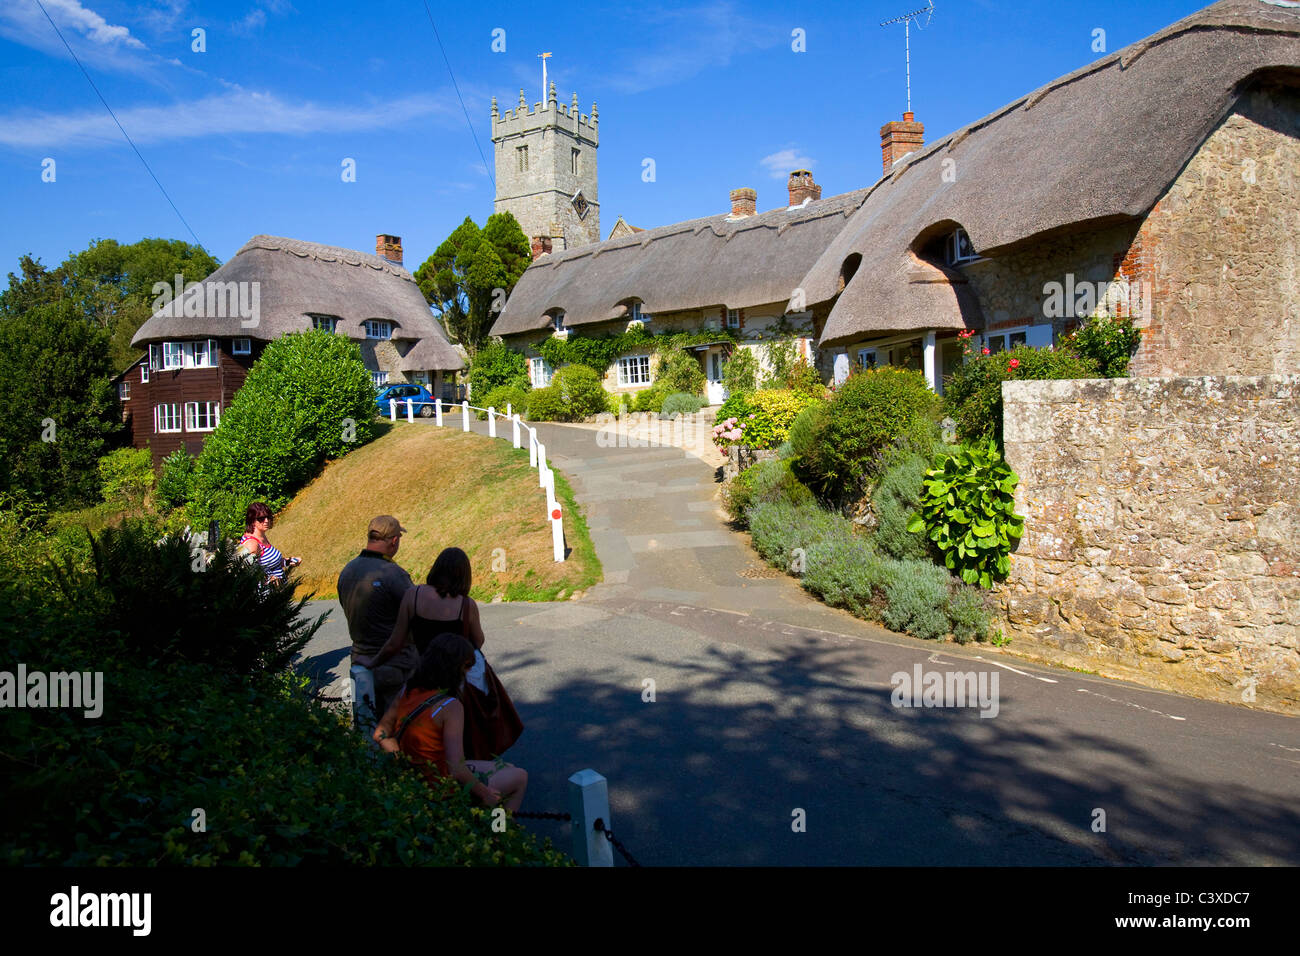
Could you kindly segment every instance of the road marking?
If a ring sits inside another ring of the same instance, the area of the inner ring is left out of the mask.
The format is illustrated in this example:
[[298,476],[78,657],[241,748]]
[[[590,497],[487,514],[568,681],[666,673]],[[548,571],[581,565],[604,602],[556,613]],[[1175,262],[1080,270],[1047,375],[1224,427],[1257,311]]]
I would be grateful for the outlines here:
[[1275,746],[1288,751],[1296,753],[1300,753],[1300,748],[1294,748],[1283,745],[1276,743],[1270,743],[1271,746]]
[[1113,698],[1082,688],[1077,688],[1077,692],[1087,693],[1105,699],[1149,712],[1175,720],[1182,721],[1186,721],[1185,717],[1170,715],[1163,712],[1134,703]]
[[982,657],[977,657],[976,659],[992,665],[1004,668],[1018,674],[1047,683],[1058,683],[1058,681],[1023,671],[999,662],[990,661]]

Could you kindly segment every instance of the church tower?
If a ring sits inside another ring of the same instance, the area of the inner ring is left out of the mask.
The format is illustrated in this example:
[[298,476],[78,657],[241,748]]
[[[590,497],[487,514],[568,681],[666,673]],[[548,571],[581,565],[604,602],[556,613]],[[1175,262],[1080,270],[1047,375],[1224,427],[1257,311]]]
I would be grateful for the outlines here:
[[569,107],[558,103],[554,82],[549,85],[547,102],[527,106],[522,89],[517,109],[499,113],[495,96],[491,108],[496,181],[495,212],[512,212],[532,244],[534,258],[542,252],[562,250],[600,241],[599,206],[597,187],[598,112],[594,102],[589,116],[580,113],[576,92]]

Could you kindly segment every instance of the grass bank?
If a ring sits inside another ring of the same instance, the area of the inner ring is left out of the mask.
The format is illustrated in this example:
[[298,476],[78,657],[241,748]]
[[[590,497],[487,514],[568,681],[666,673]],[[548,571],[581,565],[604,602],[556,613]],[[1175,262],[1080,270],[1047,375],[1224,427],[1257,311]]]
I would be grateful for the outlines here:
[[507,441],[424,424],[397,423],[371,443],[330,464],[320,476],[298,494],[277,519],[270,540],[286,554],[302,556],[301,576],[307,590],[315,590],[320,598],[335,598],[337,577],[342,567],[364,547],[367,522],[377,514],[393,514],[407,530],[395,560],[422,583],[439,551],[448,546],[465,549],[473,566],[475,600],[546,601],[568,596],[601,580],[602,572],[583,517],[566,480],[556,472],[556,494],[564,510],[567,561],[554,562],[551,529],[545,513],[545,498],[525,449],[515,450]]

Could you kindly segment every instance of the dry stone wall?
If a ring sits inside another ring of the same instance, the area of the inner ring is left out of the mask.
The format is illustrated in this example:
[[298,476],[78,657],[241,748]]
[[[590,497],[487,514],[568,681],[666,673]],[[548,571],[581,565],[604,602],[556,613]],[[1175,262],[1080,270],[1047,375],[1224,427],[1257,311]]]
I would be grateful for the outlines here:
[[1294,709],[1300,699],[1300,374],[1272,376],[1004,382],[1005,457],[1021,478],[1016,503],[1026,518],[1026,533],[1012,560],[1011,577],[998,591],[1005,628],[1015,648],[1048,659],[1187,692]]

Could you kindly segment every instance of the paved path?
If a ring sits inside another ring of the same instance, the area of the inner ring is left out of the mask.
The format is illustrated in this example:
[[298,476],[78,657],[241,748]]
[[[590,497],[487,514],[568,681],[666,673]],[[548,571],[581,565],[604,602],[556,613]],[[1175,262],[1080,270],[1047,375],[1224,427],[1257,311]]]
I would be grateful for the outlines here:
[[[892,634],[809,600],[790,578],[747,577],[762,567],[744,537],[721,524],[711,464],[674,448],[599,448],[594,429],[543,425],[551,462],[568,476],[588,516],[607,579],[574,603],[483,605],[488,655],[520,708],[528,729],[509,757],[531,772],[526,809],[564,809],[566,776],[588,765],[609,777],[614,827],[631,851],[645,864],[924,864],[1300,863],[1300,723],[1293,718],[1176,696],[1104,679],[1026,664],[990,649],[941,646]],[[985,719],[976,708],[899,708],[891,705],[892,675],[917,668],[998,676],[997,715]],[[346,631],[337,609],[306,655],[325,683],[345,673]],[[529,823],[568,848],[566,826]]]

